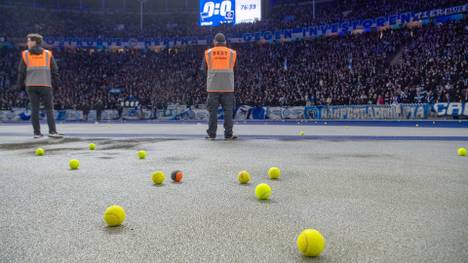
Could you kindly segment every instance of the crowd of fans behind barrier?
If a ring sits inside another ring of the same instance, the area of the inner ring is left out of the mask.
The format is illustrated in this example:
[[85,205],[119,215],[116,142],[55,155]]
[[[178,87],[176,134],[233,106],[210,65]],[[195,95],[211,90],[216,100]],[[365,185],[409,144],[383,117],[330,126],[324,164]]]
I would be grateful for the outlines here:
[[[468,58],[468,26],[465,20],[442,25],[432,25],[420,28],[393,30],[310,40],[269,44],[265,43],[256,43],[232,45],[238,52],[238,64],[236,68],[236,104],[279,106],[311,105],[387,104],[406,103],[463,102],[468,100],[467,62]],[[191,46],[179,48],[156,50],[133,50],[105,51],[77,49],[73,50],[53,50],[60,69],[60,81],[54,87],[56,109],[120,109],[124,101],[138,101],[143,108],[163,108],[169,104],[181,104],[196,105],[205,103],[206,98],[205,85],[206,74],[202,66],[204,46]],[[15,84],[20,50],[4,48],[0,50],[0,108],[25,107],[28,102],[26,94],[12,88]],[[68,27],[45,27],[46,34],[53,29],[58,34],[63,33]],[[423,9],[431,8],[433,1],[415,6]],[[399,10],[397,3],[407,1],[385,1]],[[82,31],[86,34],[100,34],[101,28],[94,31]],[[458,1],[440,1],[440,5],[453,4]],[[367,2],[354,0],[349,2],[357,4]],[[301,14],[295,13],[299,22]],[[20,27],[28,28],[27,23]],[[288,9],[280,9],[287,13]]]

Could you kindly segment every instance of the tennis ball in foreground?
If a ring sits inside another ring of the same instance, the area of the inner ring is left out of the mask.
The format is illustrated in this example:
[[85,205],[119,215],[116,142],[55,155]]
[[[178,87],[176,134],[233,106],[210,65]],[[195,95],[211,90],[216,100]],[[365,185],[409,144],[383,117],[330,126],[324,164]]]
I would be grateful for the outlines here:
[[147,152],[143,150],[139,150],[141,151],[138,151],[137,155],[139,159],[145,159],[147,156]]
[[153,183],[157,185],[161,185],[164,181],[165,180],[165,176],[164,172],[160,171],[155,171],[157,172],[152,173],[152,179]]
[[281,172],[279,168],[277,167],[271,167],[268,171],[268,175],[270,178],[271,179],[276,179],[280,178],[281,174]]
[[297,241],[297,245],[298,249],[304,256],[315,257],[320,255],[324,249],[326,244],[326,240],[325,239],[321,234],[320,232],[314,229],[306,229],[298,236]]
[[80,164],[79,160],[73,159],[69,161],[69,165],[71,170],[75,170],[79,168]]
[[125,211],[121,206],[115,205],[111,205],[113,206],[108,207],[104,213],[103,218],[106,224],[111,227],[118,226],[122,224],[125,219],[126,216]]
[[90,144],[89,145],[89,150],[95,150],[96,148],[96,144],[92,143]]
[[304,134],[304,131],[300,131],[299,134],[299,136],[304,136],[305,132]]
[[242,170],[244,171],[239,172],[238,176],[238,180],[240,184],[247,184],[250,180],[250,175],[248,171]]
[[35,150],[35,154],[38,156],[43,156],[45,154],[45,150],[42,148],[38,148]]
[[256,197],[260,200],[267,200],[271,196],[272,190],[270,186],[267,184],[264,183],[257,185],[255,191]]
[[462,147],[460,148],[459,148],[457,152],[459,156],[465,156],[467,155],[467,151],[466,148]]

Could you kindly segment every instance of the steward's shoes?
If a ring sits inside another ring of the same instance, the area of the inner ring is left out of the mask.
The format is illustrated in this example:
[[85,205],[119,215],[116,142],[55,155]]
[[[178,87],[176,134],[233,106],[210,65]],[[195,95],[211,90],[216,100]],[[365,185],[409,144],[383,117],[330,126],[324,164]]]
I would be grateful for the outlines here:
[[65,137],[63,136],[64,135],[56,132],[54,133],[50,133],[49,132],[48,137],[53,138],[57,138],[57,139]]
[[42,134],[34,134],[33,138],[36,139],[42,138],[44,135]]

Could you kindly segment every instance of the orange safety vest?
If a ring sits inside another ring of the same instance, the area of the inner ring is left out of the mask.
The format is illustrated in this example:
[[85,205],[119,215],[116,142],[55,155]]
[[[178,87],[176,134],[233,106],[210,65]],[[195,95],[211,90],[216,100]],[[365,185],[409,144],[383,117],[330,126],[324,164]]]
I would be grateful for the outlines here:
[[207,92],[234,92],[234,68],[237,58],[237,54],[235,50],[228,48],[224,46],[218,46],[213,48],[212,48],[205,51],[205,60],[208,67],[207,80]]
[[22,52],[22,58],[26,66],[27,71],[26,76],[25,82],[25,86],[39,86],[50,87],[52,86],[51,79],[51,68],[52,52],[44,49],[41,54],[32,54],[30,51],[26,50]]

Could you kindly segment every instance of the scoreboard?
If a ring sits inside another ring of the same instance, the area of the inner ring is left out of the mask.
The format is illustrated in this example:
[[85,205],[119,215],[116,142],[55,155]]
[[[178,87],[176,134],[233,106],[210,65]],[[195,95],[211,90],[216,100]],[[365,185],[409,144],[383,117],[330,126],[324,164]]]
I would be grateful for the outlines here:
[[228,24],[251,23],[261,20],[261,0],[200,0],[200,16],[199,20],[201,26],[217,26],[221,24]]

